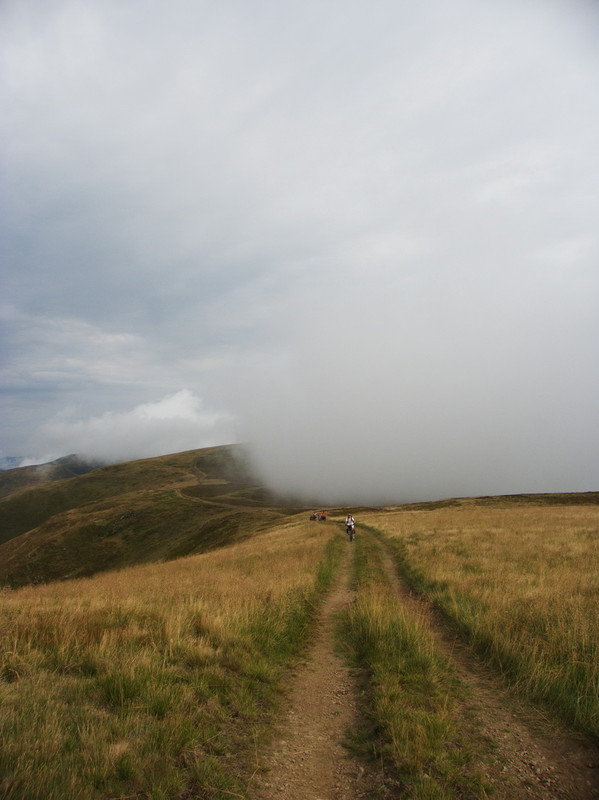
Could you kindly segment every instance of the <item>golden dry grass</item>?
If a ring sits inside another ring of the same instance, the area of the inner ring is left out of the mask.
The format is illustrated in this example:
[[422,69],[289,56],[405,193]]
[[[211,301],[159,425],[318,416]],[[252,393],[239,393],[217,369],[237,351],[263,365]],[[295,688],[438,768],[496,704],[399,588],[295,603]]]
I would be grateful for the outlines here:
[[0,624],[2,643],[0,670],[1,733],[4,745],[0,755],[0,795],[8,800],[96,799],[145,792],[146,798],[172,798],[192,789],[215,797],[236,787],[238,765],[230,756],[247,748],[247,738],[267,708],[272,708],[281,669],[301,644],[314,604],[319,566],[325,559],[330,533],[303,522],[289,522],[247,541],[211,553],[58,584],[0,592]]
[[589,733],[599,734],[599,506],[520,506],[516,508],[478,508],[467,505],[427,511],[391,510],[363,515],[363,520],[386,534],[398,545],[406,574],[417,588],[431,596],[457,624],[488,659],[533,699],[547,703],[570,721]]

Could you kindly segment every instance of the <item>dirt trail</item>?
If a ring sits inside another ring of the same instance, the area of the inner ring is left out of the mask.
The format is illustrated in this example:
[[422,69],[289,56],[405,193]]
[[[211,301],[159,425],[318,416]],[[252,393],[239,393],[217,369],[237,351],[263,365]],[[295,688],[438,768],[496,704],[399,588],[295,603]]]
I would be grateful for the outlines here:
[[[343,745],[347,731],[361,725],[358,708],[359,684],[335,649],[336,615],[354,599],[356,593],[347,588],[349,563],[353,549],[348,546],[342,569],[324,605],[314,643],[292,678],[287,711],[279,724],[274,743],[262,756],[259,775],[254,778],[252,796],[256,800],[371,800],[388,796],[389,789],[381,775],[372,775]],[[563,731],[534,709],[524,708],[494,674],[485,668],[448,628],[429,603],[411,592],[397,577],[392,556],[379,542],[390,580],[403,605],[432,631],[440,648],[452,661],[460,678],[469,689],[469,696],[460,710],[460,722],[467,734],[479,741],[482,733],[494,755],[492,762],[481,766],[492,788],[494,800],[597,800],[599,796],[599,753],[595,747]]]
[[403,604],[431,630],[441,648],[454,664],[460,678],[468,687],[470,696],[463,710],[463,722],[468,725],[468,720],[485,734],[495,752],[494,761],[485,770],[497,800],[591,800],[599,797],[599,751],[591,744],[575,737],[560,729],[539,712],[519,704],[497,677],[484,667],[461,641],[447,629],[439,615],[426,600],[413,594],[398,578],[392,558],[386,548],[382,547],[385,566],[393,585]]
[[274,744],[264,756],[261,768],[265,771],[261,778],[256,778],[254,797],[258,800],[364,800],[378,797],[375,786],[376,782],[350,754],[342,744],[346,733],[359,723],[357,705],[358,689],[356,681],[342,659],[335,651],[335,621],[337,614],[353,600],[354,592],[347,588],[349,562],[352,550],[348,546],[342,569],[324,605],[314,644],[293,676],[287,713],[279,726]]

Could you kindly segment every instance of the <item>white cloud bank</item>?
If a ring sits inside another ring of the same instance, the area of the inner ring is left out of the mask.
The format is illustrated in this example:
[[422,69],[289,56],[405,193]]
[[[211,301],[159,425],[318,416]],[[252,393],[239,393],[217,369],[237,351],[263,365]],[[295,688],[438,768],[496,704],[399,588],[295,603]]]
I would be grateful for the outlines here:
[[229,414],[204,410],[200,399],[186,388],[157,402],[142,404],[129,411],[119,413],[109,412],[85,420],[57,419],[42,426],[36,437],[36,446],[46,453],[45,457],[27,461],[23,464],[50,460],[66,453],[72,453],[110,463],[150,457],[197,448],[207,447],[230,442],[234,436],[234,422]]

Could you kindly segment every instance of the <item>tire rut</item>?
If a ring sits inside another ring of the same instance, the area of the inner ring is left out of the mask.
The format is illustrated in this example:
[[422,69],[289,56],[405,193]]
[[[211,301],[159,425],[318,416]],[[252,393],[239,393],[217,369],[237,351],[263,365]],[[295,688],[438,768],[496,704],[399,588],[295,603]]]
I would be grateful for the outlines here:
[[394,559],[385,544],[377,539],[391,584],[405,608],[430,630],[441,650],[454,666],[459,677],[468,690],[469,696],[460,715],[462,722],[473,719],[476,729],[484,731],[484,736],[494,753],[492,760],[482,767],[493,789],[493,797],[502,800],[596,800],[599,796],[599,752],[592,744],[563,730],[539,711],[525,706],[518,701],[497,675],[484,666],[461,640],[451,632],[441,616],[427,599],[413,593],[397,574]]

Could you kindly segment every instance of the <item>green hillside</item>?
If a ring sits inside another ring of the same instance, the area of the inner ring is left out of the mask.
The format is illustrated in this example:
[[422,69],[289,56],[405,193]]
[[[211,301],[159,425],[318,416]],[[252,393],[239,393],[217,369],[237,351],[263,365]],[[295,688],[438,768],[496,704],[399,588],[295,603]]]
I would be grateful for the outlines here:
[[215,548],[248,535],[279,516],[277,512],[264,506],[257,515],[256,508],[268,500],[266,493],[250,476],[240,447],[225,446],[187,452],[104,467],[75,477],[48,481],[41,485],[16,492],[0,501],[0,584],[15,586],[90,575],[100,571],[141,563],[174,558]]

